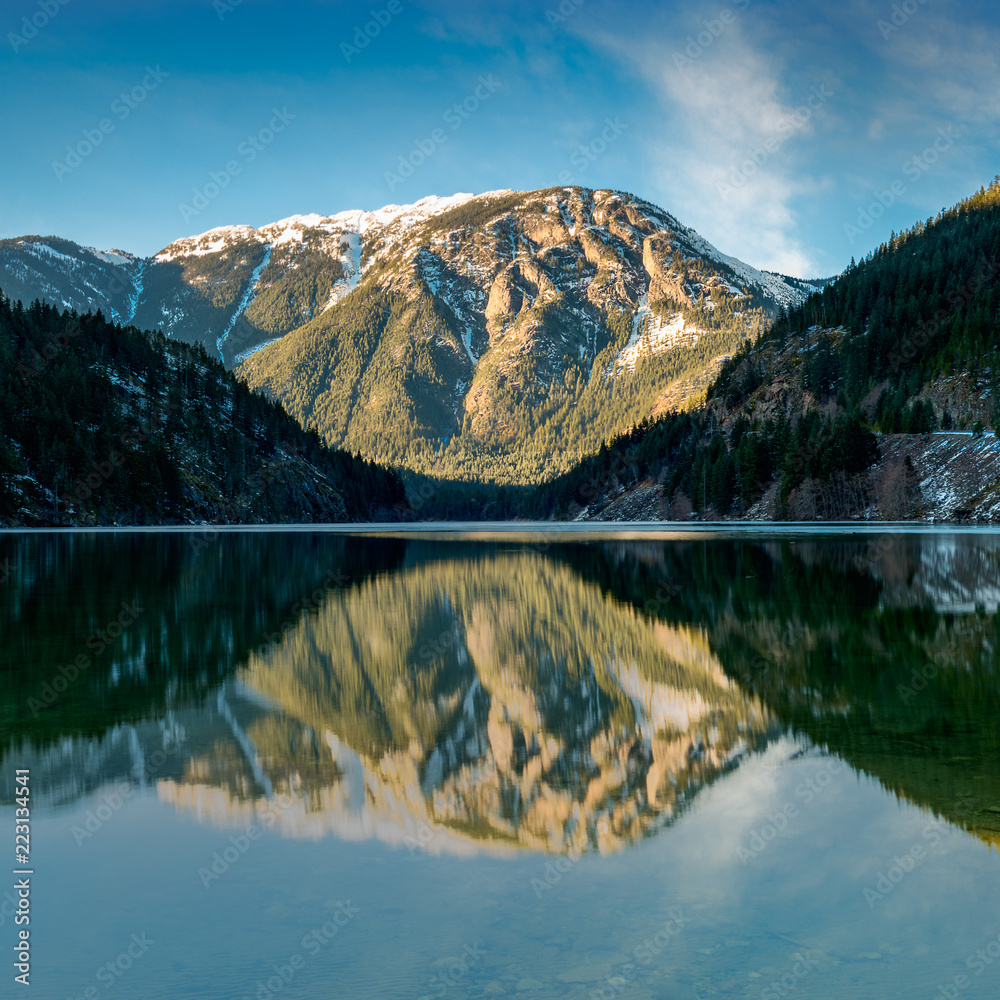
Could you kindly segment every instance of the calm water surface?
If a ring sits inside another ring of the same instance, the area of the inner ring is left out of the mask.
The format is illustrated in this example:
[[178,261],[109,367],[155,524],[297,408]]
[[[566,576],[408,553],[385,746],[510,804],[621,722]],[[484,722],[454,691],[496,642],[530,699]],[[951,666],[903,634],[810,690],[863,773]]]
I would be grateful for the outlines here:
[[13,983],[13,874],[0,875],[1,994],[42,1000],[192,998],[438,998],[912,998],[1000,996],[1000,692],[996,662],[1000,535],[934,534],[608,540],[367,538],[311,532],[8,535],[0,537],[0,846],[7,872],[14,870],[15,769],[31,770],[31,988]]

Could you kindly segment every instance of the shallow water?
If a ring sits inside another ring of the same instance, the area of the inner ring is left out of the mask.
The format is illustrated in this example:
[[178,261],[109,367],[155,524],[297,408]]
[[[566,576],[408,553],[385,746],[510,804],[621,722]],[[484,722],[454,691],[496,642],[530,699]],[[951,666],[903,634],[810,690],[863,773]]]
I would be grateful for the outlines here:
[[[512,537],[360,537],[327,532],[171,532],[0,536],[0,842],[14,858],[15,768],[31,770],[31,997],[414,998],[996,997],[1000,991],[1000,689],[995,662],[1000,536],[973,532],[814,533],[580,539],[521,531]],[[0,941],[9,956],[15,940],[13,874],[0,883]]]

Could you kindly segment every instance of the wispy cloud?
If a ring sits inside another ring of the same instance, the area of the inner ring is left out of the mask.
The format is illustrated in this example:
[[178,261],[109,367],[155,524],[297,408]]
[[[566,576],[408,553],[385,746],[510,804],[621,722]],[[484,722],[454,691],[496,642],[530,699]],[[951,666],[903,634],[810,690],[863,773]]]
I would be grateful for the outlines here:
[[[605,30],[591,39],[625,60],[652,86],[661,104],[664,128],[648,128],[650,168],[660,198],[716,244],[756,265],[796,275],[816,274],[817,262],[796,234],[795,198],[815,192],[822,184],[802,171],[802,163],[791,154],[795,143],[815,132],[824,101],[817,102],[807,88],[798,96],[782,81],[780,65],[747,39],[738,17],[734,14],[721,33],[691,59],[687,57],[688,34],[672,30],[644,41]],[[808,97],[820,108],[800,111]]]

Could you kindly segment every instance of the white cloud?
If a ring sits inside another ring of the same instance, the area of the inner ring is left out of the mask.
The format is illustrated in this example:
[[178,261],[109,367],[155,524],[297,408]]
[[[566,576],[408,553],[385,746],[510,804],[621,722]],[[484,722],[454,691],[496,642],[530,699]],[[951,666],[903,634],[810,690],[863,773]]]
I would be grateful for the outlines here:
[[[788,153],[798,138],[815,130],[816,113],[795,115],[810,93],[799,94],[792,104],[783,100],[777,67],[743,38],[736,20],[696,58],[680,66],[674,54],[680,50],[671,39],[636,40],[607,33],[595,40],[630,62],[655,89],[670,120],[671,138],[654,140],[649,151],[658,195],[665,205],[722,249],[757,266],[803,276],[817,274],[815,261],[797,238],[794,199],[813,190],[817,183],[794,173],[798,165]],[[650,128],[652,136],[665,130]]]

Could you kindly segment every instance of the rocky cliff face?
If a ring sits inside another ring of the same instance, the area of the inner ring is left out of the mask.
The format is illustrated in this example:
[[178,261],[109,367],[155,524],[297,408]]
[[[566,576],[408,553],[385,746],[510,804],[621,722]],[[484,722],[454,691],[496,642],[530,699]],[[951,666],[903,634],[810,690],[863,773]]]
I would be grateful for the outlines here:
[[348,221],[357,228],[359,280],[357,289],[304,326],[248,357],[236,369],[252,386],[273,394],[296,416],[334,444],[435,476],[524,484],[566,469],[581,455],[661,409],[667,397],[676,406],[677,386],[695,379],[765,325],[780,307],[800,302],[811,285],[754,269],[722,254],[663,210],[621,192],[561,188],[535,192],[499,192],[474,198],[459,196],[424,217],[396,209]]

